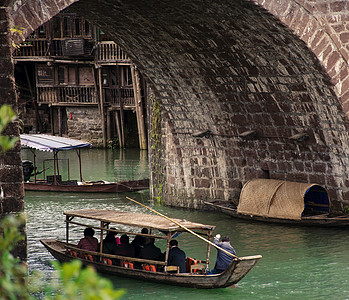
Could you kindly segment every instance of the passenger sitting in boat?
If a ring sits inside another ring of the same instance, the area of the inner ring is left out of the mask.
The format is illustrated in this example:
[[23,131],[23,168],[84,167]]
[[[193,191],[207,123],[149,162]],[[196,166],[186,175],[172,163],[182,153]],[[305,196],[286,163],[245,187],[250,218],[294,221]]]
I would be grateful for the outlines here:
[[118,246],[116,240],[115,236],[115,232],[109,231],[104,240],[103,239],[102,251],[103,253],[108,254],[115,254]]
[[176,240],[171,240],[170,243],[170,249],[168,259],[168,265],[171,266],[177,266],[179,267],[179,271],[180,273],[184,273],[186,272],[186,268],[185,263],[186,255],[184,251],[178,248],[178,241]]
[[[121,244],[120,239],[121,238],[117,237],[117,233],[115,230],[113,233],[115,238],[116,244],[119,245]],[[111,228],[109,229],[116,230],[116,228],[115,228]]]
[[[145,236],[137,235],[131,243],[131,244],[135,249],[135,256],[138,257],[140,256],[140,252],[143,247],[144,247],[146,240]],[[148,230],[147,228],[143,228],[141,231],[142,234],[148,234]]]
[[[234,258],[234,257],[226,253],[221,250],[217,249],[217,255],[216,262],[214,268],[211,272],[211,274],[216,274],[224,272],[228,267]],[[235,249],[231,246],[230,242],[230,238],[227,236],[223,236],[222,238],[222,242],[219,242],[221,235],[217,234],[214,239],[213,243],[223,249],[231,253],[235,256],[236,254]]]
[[163,255],[161,251],[154,243],[155,242],[154,238],[147,238],[144,246],[140,251],[140,258],[152,260],[163,260]]
[[77,247],[81,249],[90,251],[94,251],[96,252],[98,248],[98,242],[97,238],[93,237],[95,232],[92,228],[88,227],[84,230],[84,238],[81,239],[78,244]]
[[135,257],[135,250],[133,246],[129,243],[129,237],[125,234],[121,236],[120,240],[121,244],[117,246],[116,253],[114,254],[118,255],[130,257]]

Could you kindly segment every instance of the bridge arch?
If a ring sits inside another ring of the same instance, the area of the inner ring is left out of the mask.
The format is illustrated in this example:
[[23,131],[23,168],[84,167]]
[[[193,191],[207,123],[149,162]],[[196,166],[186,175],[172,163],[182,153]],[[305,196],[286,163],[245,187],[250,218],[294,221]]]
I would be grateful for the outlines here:
[[[153,149],[152,179],[167,204],[186,207],[201,207],[205,199],[223,199],[237,201],[242,184],[248,180],[257,177],[317,183],[327,186],[336,210],[348,203],[348,165],[347,91],[348,76],[346,66],[347,50],[335,30],[343,32],[332,23],[331,1],[325,6],[300,5],[295,1],[222,1],[218,3],[206,0],[198,2],[184,1],[103,1],[81,0],[71,7],[99,26],[119,43],[137,65],[151,86],[153,97],[161,104],[161,149]],[[39,1],[23,0],[20,7],[9,2],[9,16],[14,26],[34,29],[74,1]]]
[[320,3],[315,1],[272,1],[254,0],[255,3],[260,5],[277,17],[301,39],[302,39],[311,50],[317,57],[331,79],[331,81],[334,86],[334,90],[347,116],[349,115],[349,75],[348,71],[349,53],[349,40],[347,31],[348,21],[348,11],[349,5],[347,1],[324,1]]

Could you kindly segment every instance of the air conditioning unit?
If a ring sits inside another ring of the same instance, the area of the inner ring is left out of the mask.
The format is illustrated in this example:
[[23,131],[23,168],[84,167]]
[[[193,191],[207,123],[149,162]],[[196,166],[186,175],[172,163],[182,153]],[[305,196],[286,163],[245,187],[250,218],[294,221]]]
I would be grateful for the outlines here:
[[79,56],[84,55],[84,39],[68,39],[64,41],[63,46],[63,55],[66,56]]

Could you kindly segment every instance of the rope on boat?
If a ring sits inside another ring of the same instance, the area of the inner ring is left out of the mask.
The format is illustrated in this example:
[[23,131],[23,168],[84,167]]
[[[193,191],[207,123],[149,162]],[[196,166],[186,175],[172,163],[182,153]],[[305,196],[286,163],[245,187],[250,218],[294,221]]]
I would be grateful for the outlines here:
[[174,223],[180,227],[209,244],[220,250],[229,255],[235,258],[239,258],[237,256],[220,247],[212,242],[197,234],[190,229],[176,221],[147,206],[131,198],[127,197],[125,198],[127,199],[134,202],[135,203],[142,206],[155,213],[161,216]]

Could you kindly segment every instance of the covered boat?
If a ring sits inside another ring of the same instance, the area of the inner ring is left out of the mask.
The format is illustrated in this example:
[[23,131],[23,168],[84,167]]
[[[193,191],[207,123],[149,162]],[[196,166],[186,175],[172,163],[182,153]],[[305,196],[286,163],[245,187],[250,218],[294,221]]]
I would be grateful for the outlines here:
[[[41,240],[42,243],[55,258],[62,262],[78,259],[85,265],[93,266],[99,272],[156,282],[168,284],[199,288],[219,288],[231,286],[240,281],[257,263],[261,259],[260,255],[244,257],[234,257],[230,265],[222,274],[207,274],[206,270],[209,264],[210,240],[215,226],[208,225],[177,219],[166,219],[157,215],[118,211],[94,209],[81,210],[64,212],[66,225],[66,241],[50,240]],[[108,231],[113,231],[131,236],[138,235],[166,241],[167,246],[163,260],[149,260],[138,258],[107,254],[102,253],[103,243],[103,238]],[[194,231],[196,235],[208,237],[206,258],[198,259],[187,258],[186,273],[179,273],[177,266],[168,265],[169,246],[170,240],[179,234]],[[100,247],[98,252],[87,251],[77,248],[77,244],[69,242],[69,230],[72,225],[91,227],[100,232]],[[140,228],[148,228],[148,234],[142,234]],[[117,228],[126,228],[131,228],[125,232]],[[115,259],[119,263],[114,263]]]
[[330,208],[330,199],[325,188],[318,184],[294,182],[268,179],[255,179],[247,182],[243,187],[240,196],[238,207],[227,201],[204,202],[215,209],[231,216],[246,219],[251,219],[260,221],[315,226],[349,226],[349,217],[346,215],[331,216],[329,212]]
[[[33,152],[33,163],[29,161],[23,161],[24,187],[25,191],[42,191],[65,192],[106,192],[110,193],[121,192],[129,192],[147,189],[149,188],[149,178],[137,180],[126,180],[118,182],[109,182],[98,179],[95,181],[84,181],[82,175],[81,155],[80,150],[83,148],[91,148],[92,144],[82,141],[64,137],[41,134],[21,134],[20,137],[22,147],[27,147]],[[61,151],[67,151],[70,150],[75,150],[77,154],[79,166],[80,180],[70,180],[69,160],[65,159],[67,166],[67,176],[66,180],[63,179],[58,166],[59,159],[57,154]],[[36,163],[36,150],[53,152],[53,159],[43,161],[43,170],[38,173]],[[49,161],[53,161],[53,174],[47,175],[45,164]],[[43,179],[38,179],[37,175],[43,173]],[[32,181],[30,177],[34,177]]]

